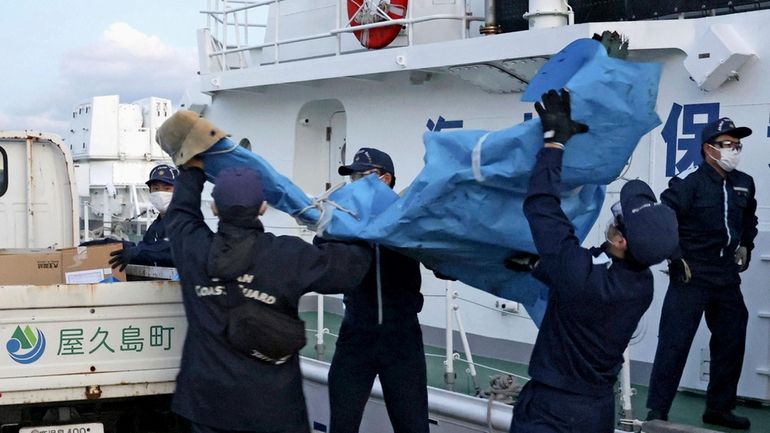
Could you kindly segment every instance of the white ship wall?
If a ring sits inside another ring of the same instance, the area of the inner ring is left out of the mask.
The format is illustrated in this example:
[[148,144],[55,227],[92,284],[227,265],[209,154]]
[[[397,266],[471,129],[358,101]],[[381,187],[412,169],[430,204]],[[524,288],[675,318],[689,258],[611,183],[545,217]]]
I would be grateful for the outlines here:
[[[743,291],[750,314],[746,356],[738,394],[770,401],[770,297],[768,291],[770,280],[770,179],[768,138],[770,119],[770,66],[766,24],[769,11],[694,20],[593,24],[542,31],[522,32],[491,37],[482,44],[472,40],[456,41],[304,61],[240,71],[202,74],[202,87],[213,92],[213,100],[203,113],[237,141],[248,137],[254,151],[266,158],[280,172],[299,181],[308,192],[322,190],[325,182],[333,178],[328,144],[318,128],[314,134],[299,130],[327,124],[334,107],[344,108],[347,163],[358,147],[378,147],[392,155],[396,169],[397,191],[407,186],[421,169],[424,152],[420,136],[429,129],[425,124],[461,121],[464,129],[498,129],[515,125],[534,112],[532,104],[520,102],[521,93],[491,94],[446,72],[451,65],[550,55],[571,40],[610,28],[630,36],[633,60],[662,62],[663,68],[657,110],[663,124],[642,139],[622,179],[642,178],[659,194],[666,188],[674,164],[691,156],[681,149],[688,139],[699,140],[690,131],[691,123],[706,123],[708,116],[728,116],[755,131],[746,139],[740,169],[754,176],[757,186],[759,233],[751,267],[743,275]],[[731,23],[756,55],[739,70],[740,80],[728,81],[709,93],[699,89],[683,65],[686,56],[699,56],[698,42],[716,23]],[[458,284],[460,310],[468,333],[509,341],[533,344],[537,331],[526,313],[504,314],[495,309],[495,297]],[[660,265],[654,269],[656,288],[654,302],[640,323],[638,335],[632,340],[631,356],[637,371],[648,372],[656,350],[658,321],[668,281]],[[697,334],[682,382],[683,387],[705,390],[708,368],[708,333],[704,324]],[[444,284],[425,272],[423,290],[427,300],[420,318],[423,325],[440,328],[445,325]],[[602,243],[609,207],[616,199],[622,180],[609,185],[605,210],[585,242],[586,246]],[[271,211],[265,223],[277,231],[302,234],[290,218]],[[310,126],[300,126],[302,108],[314,101],[335,101],[308,114]],[[407,58],[401,71],[387,59]],[[306,150],[318,146],[312,158]],[[319,79],[309,79],[315,70]]]

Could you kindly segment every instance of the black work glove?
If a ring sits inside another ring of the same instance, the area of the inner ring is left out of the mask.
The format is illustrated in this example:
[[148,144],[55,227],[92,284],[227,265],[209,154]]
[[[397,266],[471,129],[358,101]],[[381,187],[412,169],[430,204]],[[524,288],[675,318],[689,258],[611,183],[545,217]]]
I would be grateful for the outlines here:
[[110,253],[111,258],[109,261],[109,263],[113,269],[118,268],[121,273],[125,268],[138,253],[138,248],[134,247],[126,248],[125,247],[121,250],[117,250]]
[[535,108],[540,118],[544,135],[544,141],[564,145],[573,135],[587,132],[589,129],[587,125],[572,120],[571,116],[570,99],[570,93],[566,88],[561,90],[561,95],[553,89],[542,95],[542,105],[539,101],[535,103]]
[[592,38],[593,39],[600,42],[606,49],[609,57],[621,59],[626,59],[628,56],[628,38],[616,32],[605,31],[600,35],[595,33]]
[[668,271],[670,280],[681,283],[687,283],[691,281],[692,275],[690,268],[686,261],[682,258],[679,259],[671,260],[668,265]]
[[735,257],[735,261],[739,268],[739,272],[744,272],[748,267],[749,263],[751,259],[751,252],[747,247],[741,246],[736,250]]
[[538,255],[524,252],[517,252],[504,260],[504,264],[506,268],[515,272],[530,272],[533,270],[540,258]]

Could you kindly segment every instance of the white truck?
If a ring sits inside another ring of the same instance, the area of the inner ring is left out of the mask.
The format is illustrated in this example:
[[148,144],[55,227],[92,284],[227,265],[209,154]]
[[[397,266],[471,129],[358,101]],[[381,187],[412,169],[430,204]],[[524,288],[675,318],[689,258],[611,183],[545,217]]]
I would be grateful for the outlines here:
[[[178,281],[144,281],[105,284],[0,285],[0,376],[0,432],[71,433],[99,433],[103,431],[172,431],[176,428],[167,406],[179,364],[186,326]],[[0,131],[0,246],[4,248],[60,248],[75,246],[79,239],[78,197],[75,181],[75,167],[69,151],[58,136],[44,133]],[[30,272],[16,269],[0,269],[0,273]],[[47,262],[37,264],[43,268],[57,265]]]

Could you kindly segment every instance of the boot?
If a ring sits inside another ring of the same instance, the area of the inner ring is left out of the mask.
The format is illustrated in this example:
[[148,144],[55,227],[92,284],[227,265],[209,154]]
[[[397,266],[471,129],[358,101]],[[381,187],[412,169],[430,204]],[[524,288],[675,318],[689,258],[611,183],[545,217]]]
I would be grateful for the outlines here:
[[732,411],[720,411],[711,409],[707,409],[704,413],[702,417],[703,422],[709,424],[717,425],[729,428],[743,430],[747,430],[750,428],[751,424],[749,419],[745,417],[735,415]]

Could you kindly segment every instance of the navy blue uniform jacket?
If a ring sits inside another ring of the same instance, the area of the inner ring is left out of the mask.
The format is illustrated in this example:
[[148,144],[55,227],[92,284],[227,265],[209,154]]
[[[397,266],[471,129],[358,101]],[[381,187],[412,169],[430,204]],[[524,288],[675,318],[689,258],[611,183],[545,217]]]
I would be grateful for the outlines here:
[[758,233],[756,211],[755,186],[752,177],[742,172],[735,170],[728,172],[724,179],[712,166],[704,162],[701,166],[687,170],[670,180],[668,189],[661,194],[661,201],[676,211],[679,228],[681,254],[692,270],[693,280],[706,284],[729,285],[740,284],[739,269],[734,257],[737,248],[744,245],[750,253],[754,246],[754,239]]
[[581,247],[572,225],[560,207],[560,186],[563,151],[559,149],[544,148],[539,151],[524,204],[524,208],[540,259],[532,274],[550,288],[547,309],[538,334],[529,366],[529,373],[532,378],[547,385],[579,394],[600,396],[611,393],[623,360],[623,353],[641,317],[650,305],[653,295],[653,276],[649,269],[632,269],[625,261],[612,259],[598,247],[590,250]]
[[171,244],[166,235],[166,220],[159,215],[148,229],[143,238],[135,247],[136,251],[131,261],[132,264],[173,267],[174,263],[171,251]]
[[[183,169],[176,180],[174,196],[166,216],[168,231],[181,282],[188,327],[172,408],[177,413],[197,423],[227,430],[270,432],[309,428],[298,356],[293,356],[285,364],[275,365],[262,362],[233,350],[225,339],[228,312],[227,291],[236,289],[236,281],[212,278],[207,273],[214,235],[205,223],[200,208],[200,196],[207,176],[200,169]],[[224,258],[232,257],[232,261],[246,260],[246,274],[240,275],[240,282],[251,290],[277,298],[284,311],[296,316],[299,297],[308,292],[339,293],[357,286],[372,262],[368,248],[355,245],[332,243],[321,246],[313,246],[296,237],[278,236],[265,232],[258,220],[255,227],[246,229],[221,223],[217,244],[225,235]],[[247,250],[227,250],[227,237],[254,239]],[[247,302],[259,302],[259,296],[247,297]]]
[[[418,323],[417,314],[421,311],[424,301],[421,289],[420,262],[396,251],[380,245],[375,245],[372,249],[373,261],[369,270],[359,286],[355,289],[345,293],[343,300],[346,307],[344,319],[345,329],[352,331],[359,330],[364,331],[381,325],[401,327],[405,325]],[[330,241],[316,237],[313,244],[320,245]]]
[[343,300],[346,306],[344,320],[352,330],[368,328],[379,325],[392,325],[401,326],[417,323],[417,314],[421,311],[423,304],[423,297],[420,291],[421,285],[420,265],[418,261],[382,246],[376,246],[373,251],[375,259],[359,287],[345,294]]

